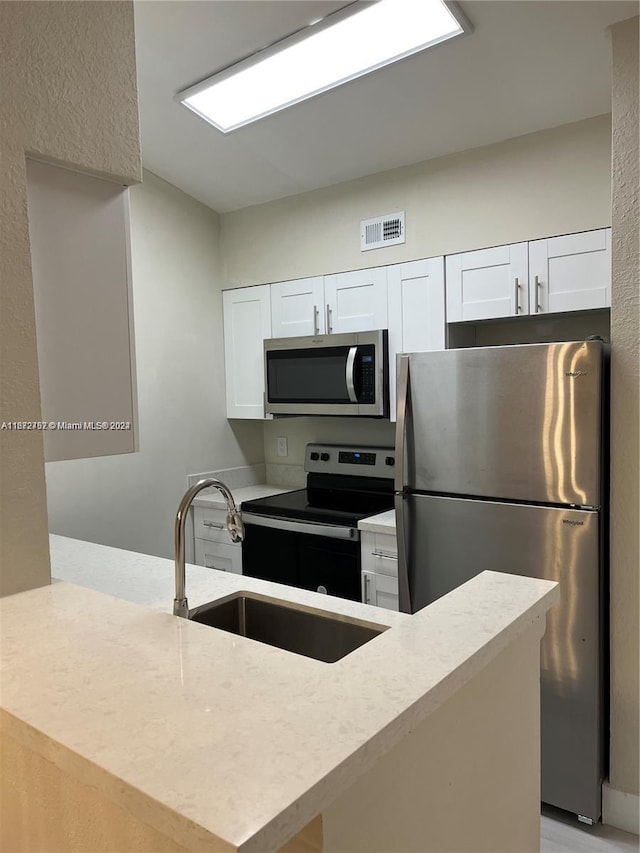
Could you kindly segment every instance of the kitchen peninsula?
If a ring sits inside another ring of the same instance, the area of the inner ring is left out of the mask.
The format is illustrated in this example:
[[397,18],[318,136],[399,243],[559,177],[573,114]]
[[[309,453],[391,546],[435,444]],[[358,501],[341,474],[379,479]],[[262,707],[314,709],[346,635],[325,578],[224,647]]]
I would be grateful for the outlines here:
[[387,630],[336,663],[328,664],[172,616],[173,565],[170,561],[54,536],[51,540],[52,575],[62,581],[0,601],[2,642],[3,842],[8,850],[121,851],[368,851],[533,851],[539,849],[539,646],[547,611],[559,597],[555,583],[486,572],[413,616],[239,576],[188,566],[187,591],[191,607],[242,590],[385,626]]

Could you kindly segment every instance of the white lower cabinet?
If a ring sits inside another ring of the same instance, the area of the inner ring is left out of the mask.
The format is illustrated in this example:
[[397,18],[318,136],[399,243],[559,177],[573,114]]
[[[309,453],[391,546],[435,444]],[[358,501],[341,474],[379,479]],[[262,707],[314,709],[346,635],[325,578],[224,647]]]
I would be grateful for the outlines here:
[[398,583],[397,578],[370,572],[362,571],[362,591],[363,603],[379,607],[399,611]]
[[195,564],[237,574],[242,574],[242,550],[241,543],[233,543],[226,526],[227,510],[210,507],[196,507],[193,510]]
[[228,545],[197,538],[195,540],[195,564],[209,568],[238,574],[242,574],[242,552],[240,543]]
[[361,537],[362,591],[362,599],[363,603],[393,610],[399,610],[397,546],[395,534],[379,533],[363,531]]

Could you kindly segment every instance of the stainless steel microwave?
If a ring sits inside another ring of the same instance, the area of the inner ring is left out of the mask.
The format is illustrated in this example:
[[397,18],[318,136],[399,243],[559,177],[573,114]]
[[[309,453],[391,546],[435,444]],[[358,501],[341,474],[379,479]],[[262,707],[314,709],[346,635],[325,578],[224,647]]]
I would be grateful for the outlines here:
[[265,412],[276,416],[289,415],[312,415],[389,417],[388,386],[388,337],[386,329],[376,331],[289,338],[268,339],[264,341],[265,373]]

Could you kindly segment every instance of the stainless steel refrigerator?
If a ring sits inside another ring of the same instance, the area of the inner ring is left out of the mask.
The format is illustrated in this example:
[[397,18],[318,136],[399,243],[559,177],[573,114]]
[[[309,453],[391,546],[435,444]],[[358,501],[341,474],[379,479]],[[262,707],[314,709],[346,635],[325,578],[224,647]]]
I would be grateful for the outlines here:
[[399,556],[400,609],[414,613],[485,569],[559,581],[562,601],[550,611],[541,647],[541,685],[542,801],[595,821],[600,817],[607,717],[604,689],[605,668],[606,606],[605,574],[606,526],[606,347],[599,341],[463,349],[398,355],[396,447],[396,514]]

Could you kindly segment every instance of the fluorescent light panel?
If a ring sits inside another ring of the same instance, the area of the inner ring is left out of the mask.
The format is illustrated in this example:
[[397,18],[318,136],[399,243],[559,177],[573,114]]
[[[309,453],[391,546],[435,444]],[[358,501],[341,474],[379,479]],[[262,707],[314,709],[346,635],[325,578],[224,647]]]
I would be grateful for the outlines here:
[[310,26],[301,33],[274,46],[180,93],[176,99],[224,133],[236,129],[446,40],[462,34],[465,30],[443,0],[380,0],[346,17],[339,16],[334,24],[328,18],[318,26]]

